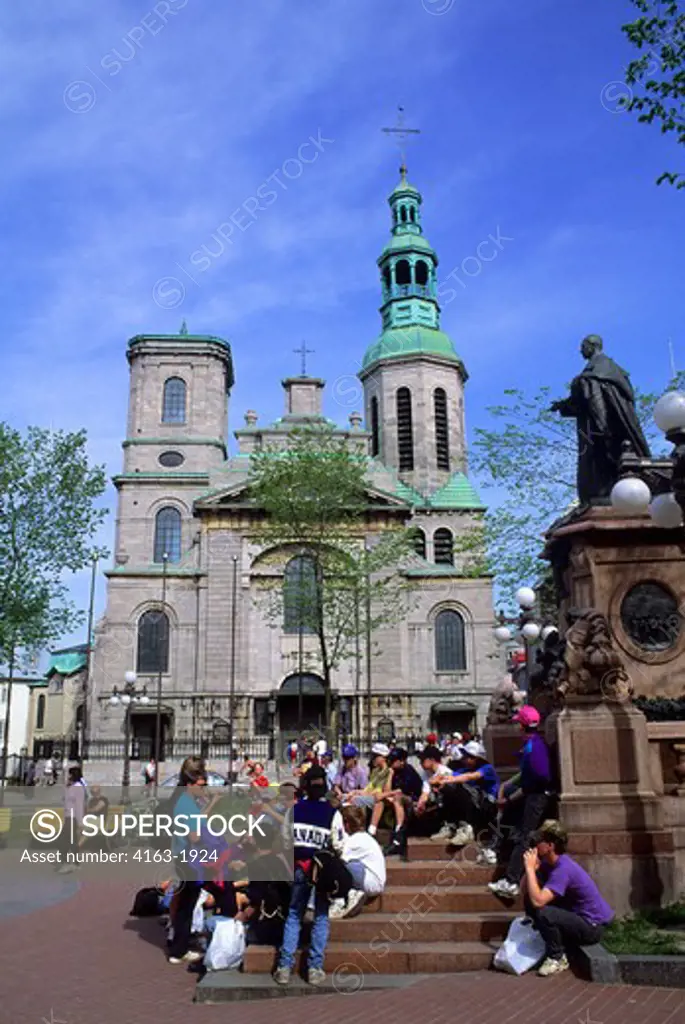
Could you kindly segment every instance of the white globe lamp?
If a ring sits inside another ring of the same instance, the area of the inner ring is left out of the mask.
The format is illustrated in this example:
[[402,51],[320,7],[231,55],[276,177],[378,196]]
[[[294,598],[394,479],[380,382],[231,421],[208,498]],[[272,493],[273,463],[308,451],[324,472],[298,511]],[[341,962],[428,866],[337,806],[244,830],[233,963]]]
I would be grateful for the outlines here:
[[611,490],[611,505],[618,512],[630,515],[638,515],[647,513],[652,494],[647,484],[638,477],[628,476],[619,480]]
[[510,630],[507,626],[501,625],[495,628],[494,633],[496,640],[501,643],[504,643],[512,639],[512,635]]
[[682,511],[673,493],[669,492],[664,494],[657,495],[652,501],[649,507],[649,513],[655,525],[661,528],[675,528],[683,525],[683,516]]
[[526,640],[533,642],[539,638],[541,630],[540,627],[537,623],[529,622],[524,624],[521,631]]
[[125,682],[130,685],[135,685],[137,677],[135,671],[130,670],[125,673]]
[[654,406],[654,419],[659,429],[666,433],[674,430],[685,429],[685,393],[678,391],[670,391],[663,394]]
[[143,705],[149,705],[150,701],[150,700],[149,696],[145,693],[143,693],[140,698],[140,703]]
[[120,698],[117,693],[113,693],[109,700],[109,704],[113,707],[117,707],[120,703]]
[[521,587],[516,591],[515,598],[519,606],[523,609],[530,609],[534,606],[536,598],[534,590],[529,587]]
[[131,697],[127,694],[123,693],[120,698],[121,703],[125,708],[129,705],[131,701]]

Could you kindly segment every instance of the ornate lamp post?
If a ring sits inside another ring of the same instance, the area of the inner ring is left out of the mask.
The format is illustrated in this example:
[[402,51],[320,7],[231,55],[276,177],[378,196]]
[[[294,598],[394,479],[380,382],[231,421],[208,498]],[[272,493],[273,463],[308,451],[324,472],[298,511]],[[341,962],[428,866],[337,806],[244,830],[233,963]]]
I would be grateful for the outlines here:
[[[664,528],[676,528],[682,525],[685,511],[685,392],[671,391],[664,394],[657,402],[654,409],[654,418],[657,425],[665,434],[668,441],[674,446],[670,456],[663,459],[648,459],[636,456],[628,446],[621,460],[622,475],[611,491],[611,504],[616,511],[628,515],[638,515],[649,513],[655,525]],[[656,485],[658,492],[654,495],[651,488]]]
[[349,699],[346,697],[342,697],[339,701],[340,729],[342,743],[344,746],[347,742],[350,729],[350,715],[351,705]]
[[507,618],[501,610],[498,617],[498,623],[494,630],[494,634],[497,641],[503,645],[513,639],[513,631],[509,628],[512,624],[520,634],[524,642],[526,653],[526,690],[530,682],[532,663],[532,648],[534,644],[541,636],[543,640],[556,628],[552,626],[541,627],[536,618],[534,610],[536,599],[535,591],[529,587],[521,587],[516,591],[515,598],[520,610],[519,616],[512,618]]
[[268,760],[275,760],[275,718],[277,707],[277,701],[272,697],[270,697],[267,702],[267,710],[269,718],[269,741]]
[[115,685],[108,704],[113,707],[124,706],[124,755],[122,775],[122,802],[127,805],[130,801],[129,795],[130,777],[131,717],[132,706],[137,703],[146,705],[150,703],[145,685],[139,693],[136,689],[136,673],[128,670],[125,674],[125,684],[121,693]]

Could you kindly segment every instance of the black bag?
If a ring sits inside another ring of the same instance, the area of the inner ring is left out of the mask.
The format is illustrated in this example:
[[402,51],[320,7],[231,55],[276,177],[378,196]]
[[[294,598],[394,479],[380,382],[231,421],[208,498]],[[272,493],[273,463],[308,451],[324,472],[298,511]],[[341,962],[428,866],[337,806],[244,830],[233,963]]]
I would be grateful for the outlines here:
[[148,917],[159,916],[162,912],[160,894],[156,888],[152,887],[146,887],[141,889],[136,893],[131,911],[129,916],[138,917]]
[[311,880],[317,892],[326,896],[331,900],[338,899],[345,899],[354,885],[353,879],[344,861],[336,854],[328,850],[321,850],[312,857]]

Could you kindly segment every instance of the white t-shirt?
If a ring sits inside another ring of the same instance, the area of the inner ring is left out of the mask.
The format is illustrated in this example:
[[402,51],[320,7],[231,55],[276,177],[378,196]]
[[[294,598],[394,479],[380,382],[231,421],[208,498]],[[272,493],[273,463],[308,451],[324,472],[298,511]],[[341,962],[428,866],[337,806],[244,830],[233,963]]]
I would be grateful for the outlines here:
[[429,795],[432,791],[430,784],[430,779],[436,775],[440,776],[444,775],[451,776],[452,772],[445,764],[439,764],[434,771],[428,772],[422,767],[420,768],[419,773],[422,779],[422,793]]
[[316,755],[321,756],[326,753],[327,747],[327,743],[325,739],[320,739],[315,743],[313,748]]
[[362,863],[365,869],[364,890],[368,895],[376,895],[382,892],[386,883],[386,864],[382,850],[376,839],[367,832],[359,832],[352,834],[345,834],[342,849],[342,859],[349,862],[353,861]]

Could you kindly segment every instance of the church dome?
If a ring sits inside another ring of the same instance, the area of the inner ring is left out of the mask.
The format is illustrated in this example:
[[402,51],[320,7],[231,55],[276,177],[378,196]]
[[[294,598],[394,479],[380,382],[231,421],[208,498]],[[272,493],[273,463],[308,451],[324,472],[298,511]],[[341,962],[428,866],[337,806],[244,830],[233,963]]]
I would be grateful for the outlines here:
[[380,360],[401,359],[411,355],[431,355],[454,362],[460,366],[466,379],[466,372],[449,336],[441,330],[419,325],[412,325],[405,327],[396,327],[385,330],[367,350],[362,361],[362,371],[367,369]]

